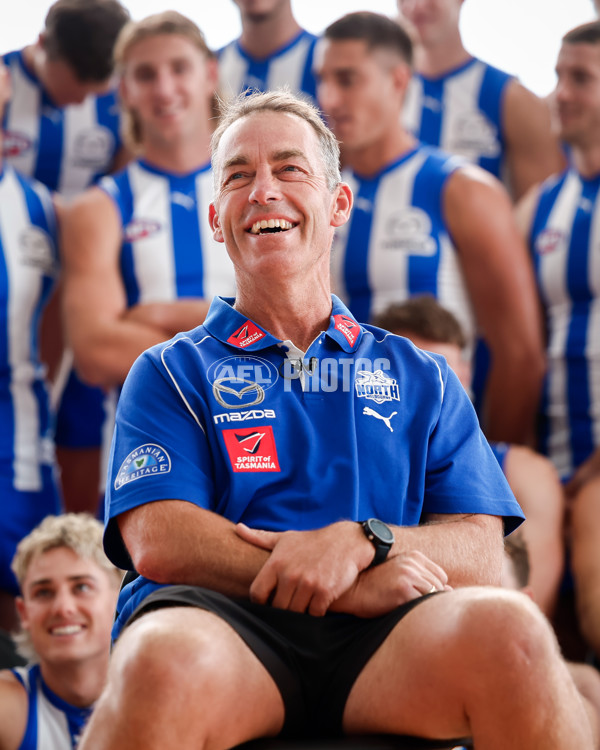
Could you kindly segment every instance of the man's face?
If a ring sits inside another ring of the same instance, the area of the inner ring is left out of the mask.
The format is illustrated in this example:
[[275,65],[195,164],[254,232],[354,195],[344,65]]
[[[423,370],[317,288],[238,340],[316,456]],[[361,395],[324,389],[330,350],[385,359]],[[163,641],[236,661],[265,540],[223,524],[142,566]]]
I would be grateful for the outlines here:
[[391,52],[384,50],[369,51],[364,40],[346,40],[340,41],[325,39],[320,42],[316,60],[316,70],[318,79],[317,92],[319,103],[327,119],[329,126],[343,145],[345,154],[375,145],[385,139],[390,130],[398,130],[403,97],[410,75],[408,67]]
[[566,142],[574,146],[585,146],[600,140],[600,44],[574,44],[564,43],[559,53],[556,69],[558,79],[556,89],[551,99],[555,117],[554,118],[559,137]]
[[163,34],[145,38],[132,45],[126,55],[124,72],[121,84],[121,94],[124,105],[135,113],[141,125],[142,140],[148,139],[171,143],[181,137],[195,137],[198,132],[206,129],[211,115],[211,100],[216,84],[216,65],[186,36],[175,34]]
[[81,104],[89,95],[101,95],[107,93],[115,83],[111,78],[100,82],[88,81],[84,82],[80,81],[71,66],[65,61],[59,58],[51,59],[46,57],[40,71],[40,75],[43,86],[56,106],[63,107],[74,104]]
[[282,9],[290,7],[290,0],[233,0],[240,10],[242,17],[255,22],[267,20],[271,17],[282,11]]
[[118,591],[118,580],[90,559],[82,558],[69,548],[58,547],[33,558],[22,586],[22,597],[16,601],[23,629],[28,631],[34,647],[42,662],[53,663],[83,661],[105,656],[110,648],[110,635]]
[[352,198],[346,186],[337,186],[333,192],[328,188],[317,135],[307,122],[293,114],[263,111],[241,118],[225,131],[218,147],[216,199],[210,210],[210,219],[215,239],[226,244],[227,250],[236,268],[238,282],[248,275],[257,283],[269,279],[295,278],[318,264],[328,273],[330,249],[334,228],[347,220]]
[[397,5],[401,18],[414,33],[418,41],[425,45],[442,42],[451,34],[458,33],[460,12],[463,0],[397,0]]

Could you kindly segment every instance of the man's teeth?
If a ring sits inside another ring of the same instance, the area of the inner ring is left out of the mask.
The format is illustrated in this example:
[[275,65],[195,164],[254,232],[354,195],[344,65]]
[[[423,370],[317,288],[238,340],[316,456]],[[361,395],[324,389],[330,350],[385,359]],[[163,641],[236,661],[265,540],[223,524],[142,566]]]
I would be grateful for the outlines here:
[[52,635],[71,635],[79,632],[82,630],[82,626],[78,625],[70,625],[66,626],[56,627],[52,629]]
[[261,220],[254,223],[249,231],[254,234],[259,234],[261,230],[278,229],[281,231],[290,230],[293,226],[292,222],[282,219],[271,219],[267,220]]

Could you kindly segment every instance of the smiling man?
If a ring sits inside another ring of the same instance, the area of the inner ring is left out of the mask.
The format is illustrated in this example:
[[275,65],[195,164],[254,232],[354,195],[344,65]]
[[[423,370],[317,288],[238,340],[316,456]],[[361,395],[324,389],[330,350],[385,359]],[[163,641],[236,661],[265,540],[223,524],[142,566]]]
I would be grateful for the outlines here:
[[481,433],[466,393],[443,359],[422,353],[404,339],[358,323],[329,289],[329,257],[334,231],[348,220],[353,194],[339,176],[337,143],[315,108],[285,92],[243,97],[226,110],[212,140],[216,195],[209,217],[216,241],[224,243],[236,269],[237,298],[214,300],[204,324],[144,353],[131,370],[120,398],[110,467],[105,548],[111,559],[141,574],[122,591],[109,682],[82,739],[80,750],[229,748],[251,738],[282,733],[289,737],[391,732],[441,738],[472,734],[479,750],[497,748],[499,735],[510,748],[582,748],[589,741],[583,711],[545,620],[523,597],[483,586],[500,580],[503,523],[510,531],[523,517]]
[[[234,292],[233,267],[222,246],[214,241],[205,220],[213,192],[209,148],[213,99],[217,75],[216,64],[197,25],[177,12],[169,11],[127,24],[116,41],[115,53],[116,67],[121,76],[120,90],[128,143],[138,157],[123,171],[105,179],[75,200],[64,216],[62,237],[65,265],[63,304],[65,324],[78,370],[84,381],[107,388],[121,384],[136,357],[147,347],[195,325],[204,318],[213,294]],[[107,407],[111,429],[115,403]],[[108,400],[114,402],[116,394],[112,391]]]
[[33,750],[47,745],[39,744],[46,740],[54,750],[74,750],[79,735],[105,682],[109,658],[111,625],[121,574],[108,560],[102,551],[102,525],[86,514],[68,514],[60,516],[49,516],[20,543],[13,561],[13,568],[21,588],[18,608],[21,621],[21,633],[17,636],[23,655],[30,659],[32,666],[0,672],[0,745],[6,750]]

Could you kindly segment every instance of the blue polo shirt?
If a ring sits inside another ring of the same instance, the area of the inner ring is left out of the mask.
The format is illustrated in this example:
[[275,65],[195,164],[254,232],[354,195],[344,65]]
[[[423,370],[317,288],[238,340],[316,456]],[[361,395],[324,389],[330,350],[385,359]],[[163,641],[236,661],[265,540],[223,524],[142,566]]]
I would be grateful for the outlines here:
[[[312,530],[342,519],[359,521],[374,516],[394,525],[417,525],[425,514],[481,513],[502,516],[509,532],[524,518],[484,437],[468,397],[443,358],[420,351],[406,339],[374,327],[359,324],[335,296],[328,329],[319,334],[304,353],[291,343],[279,340],[234,309],[232,299],[215,298],[204,325],[144,352],[134,365],[124,385],[117,412],[107,488],[105,546],[108,556],[123,569],[132,566],[114,519],[123,512],[149,502],[171,498],[187,501],[237,522],[269,530]],[[119,607],[123,619],[156,585],[140,578],[123,591]]]

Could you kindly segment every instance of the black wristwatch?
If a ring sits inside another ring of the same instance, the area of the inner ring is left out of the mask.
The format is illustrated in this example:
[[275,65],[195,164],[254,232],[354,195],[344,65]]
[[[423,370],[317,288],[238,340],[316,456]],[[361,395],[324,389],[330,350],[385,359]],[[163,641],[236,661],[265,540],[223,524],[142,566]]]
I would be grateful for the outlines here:
[[394,536],[392,531],[388,525],[381,521],[375,518],[370,518],[360,523],[366,536],[373,545],[375,549],[375,555],[369,567],[373,567],[384,562],[394,542]]

